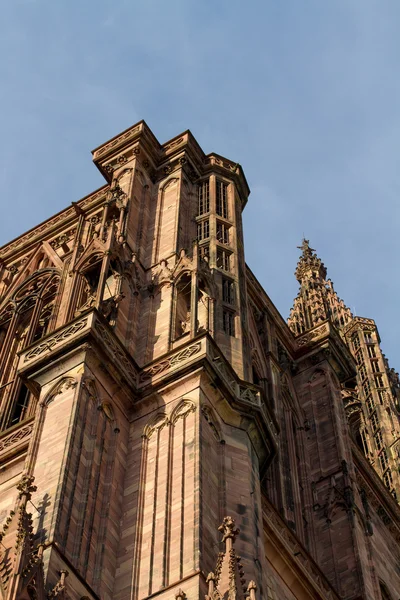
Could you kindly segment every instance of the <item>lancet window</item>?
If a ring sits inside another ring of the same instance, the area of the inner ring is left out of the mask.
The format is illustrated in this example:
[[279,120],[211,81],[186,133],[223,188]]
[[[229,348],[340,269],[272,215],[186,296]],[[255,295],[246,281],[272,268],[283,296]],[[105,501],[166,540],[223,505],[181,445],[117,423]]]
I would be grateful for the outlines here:
[[218,248],[217,253],[217,268],[219,268],[225,271],[229,272],[231,269],[231,253],[224,250],[220,248]]
[[230,310],[223,309],[223,329],[225,333],[233,337],[235,336],[235,317],[234,313]]
[[360,347],[360,341],[359,336],[357,332],[354,332],[351,337],[351,339],[353,346],[354,350],[357,351]]
[[234,282],[228,279],[223,279],[222,285],[223,291],[223,301],[229,304],[233,305],[235,302],[235,295]]
[[55,307],[55,300],[59,282],[59,274],[53,269],[44,268],[31,276],[17,289],[9,303],[0,315],[0,329],[2,342],[0,352],[0,430],[10,427],[34,414],[36,399],[17,375],[19,360],[19,353],[27,347],[41,339],[54,327]]
[[210,210],[210,196],[209,181],[208,180],[201,182],[198,186],[198,216],[208,213]]
[[216,185],[216,214],[228,220],[228,184],[222,181],[217,180]]
[[217,241],[225,245],[229,245],[229,227],[227,226],[223,223],[217,222],[217,233],[216,238],[217,236]]
[[197,225],[197,238],[199,241],[204,240],[209,238],[209,220],[207,219],[208,220],[200,221]]

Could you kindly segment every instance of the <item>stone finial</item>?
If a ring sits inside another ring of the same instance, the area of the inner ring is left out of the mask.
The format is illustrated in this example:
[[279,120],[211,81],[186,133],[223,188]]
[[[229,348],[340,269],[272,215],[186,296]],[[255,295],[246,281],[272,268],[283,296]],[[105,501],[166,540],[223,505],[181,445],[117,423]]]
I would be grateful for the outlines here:
[[306,256],[312,254],[312,252],[315,252],[315,249],[310,248],[309,244],[309,240],[306,240],[304,237],[302,240],[302,245],[297,247],[298,249],[302,250],[303,257],[304,256]]
[[180,587],[178,591],[175,595],[176,600],[186,600],[186,595]]
[[233,544],[236,538],[240,531],[239,529],[235,528],[235,520],[229,516],[225,516],[222,523],[218,529],[223,535],[222,540],[220,541],[224,542],[228,540],[232,540],[231,544]]
[[19,492],[19,496],[20,500],[24,495],[26,498],[26,500],[30,500],[31,494],[37,490],[37,486],[33,485],[34,478],[32,475],[24,474],[19,482],[17,486]]

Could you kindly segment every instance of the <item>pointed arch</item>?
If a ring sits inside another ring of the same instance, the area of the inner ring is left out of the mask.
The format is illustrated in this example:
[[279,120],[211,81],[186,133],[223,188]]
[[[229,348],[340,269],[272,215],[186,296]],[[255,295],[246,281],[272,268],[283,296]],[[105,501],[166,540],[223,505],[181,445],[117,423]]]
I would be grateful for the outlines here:
[[61,379],[61,380],[54,384],[50,390],[45,396],[41,404],[46,407],[53,402],[56,396],[60,395],[69,389],[73,389],[77,386],[77,381],[74,377],[68,376]]
[[163,411],[159,412],[151,418],[145,426],[143,433],[143,437],[150,439],[153,434],[156,430],[160,430],[165,427],[168,423],[168,419],[166,413]]
[[172,424],[175,424],[178,419],[185,416],[191,412],[195,412],[197,407],[195,403],[191,400],[187,399],[182,399],[178,404],[173,410],[171,414],[169,419]]
[[[54,325],[56,300],[59,289],[61,274],[59,268],[46,266],[28,275],[24,281],[17,281],[0,308],[4,308],[3,315],[8,318],[8,322],[3,322],[0,328],[0,334],[2,342],[0,349],[0,429],[9,427],[33,415],[37,404],[37,397],[28,388],[25,383],[18,375],[19,354],[24,349],[44,337]],[[41,267],[40,257],[41,253],[35,252],[36,262],[29,264]],[[25,276],[30,271],[24,271]]]

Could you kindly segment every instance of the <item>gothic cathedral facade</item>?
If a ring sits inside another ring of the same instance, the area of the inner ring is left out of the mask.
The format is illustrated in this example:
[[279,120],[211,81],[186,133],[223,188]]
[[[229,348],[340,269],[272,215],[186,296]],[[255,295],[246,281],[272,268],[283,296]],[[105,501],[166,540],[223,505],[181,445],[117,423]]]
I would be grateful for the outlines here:
[[354,317],[335,291],[323,264],[305,239],[295,274],[301,286],[288,322],[283,319],[245,262],[241,221],[250,189],[240,165],[214,153],[205,155],[189,130],[161,145],[143,120],[93,151],[93,159],[107,184],[0,249],[0,600],[42,600],[60,597],[72,600],[224,600],[323,600],[400,599],[400,383],[381,351],[378,330],[373,319]]

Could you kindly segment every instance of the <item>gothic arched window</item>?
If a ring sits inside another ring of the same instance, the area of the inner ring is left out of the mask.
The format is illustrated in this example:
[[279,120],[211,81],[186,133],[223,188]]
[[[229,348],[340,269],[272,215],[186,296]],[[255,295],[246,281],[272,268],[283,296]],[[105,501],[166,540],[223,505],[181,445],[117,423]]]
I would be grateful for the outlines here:
[[10,301],[0,313],[0,338],[1,342],[0,357],[0,430],[8,428],[33,415],[35,410],[36,400],[25,384],[17,375],[20,352],[46,335],[54,325],[55,309],[55,299],[60,279],[57,270],[45,267],[30,276],[15,290]]

